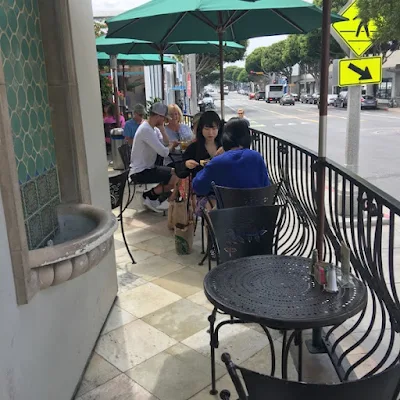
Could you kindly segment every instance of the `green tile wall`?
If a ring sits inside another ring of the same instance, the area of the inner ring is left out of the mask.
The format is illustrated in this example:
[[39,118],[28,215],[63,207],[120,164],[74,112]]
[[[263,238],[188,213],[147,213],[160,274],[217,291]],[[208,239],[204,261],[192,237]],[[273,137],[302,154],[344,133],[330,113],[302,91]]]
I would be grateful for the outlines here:
[[7,98],[11,124],[18,175],[23,203],[25,222],[29,246],[32,249],[44,246],[54,235],[58,229],[55,208],[60,202],[54,143],[49,103],[45,62],[41,37],[39,14],[37,0],[0,0],[0,51],[6,84]]

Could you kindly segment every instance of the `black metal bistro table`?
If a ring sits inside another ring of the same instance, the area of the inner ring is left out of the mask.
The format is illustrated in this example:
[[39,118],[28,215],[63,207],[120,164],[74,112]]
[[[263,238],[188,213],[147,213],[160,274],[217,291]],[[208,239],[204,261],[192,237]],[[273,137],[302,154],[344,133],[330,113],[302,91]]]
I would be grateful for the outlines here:
[[[271,372],[272,377],[275,371],[275,353],[271,336],[266,327],[284,331],[284,343],[282,347],[282,378],[287,379],[287,362],[290,345],[293,340],[297,344],[301,343],[301,332],[306,329],[319,328],[327,326],[338,325],[363,310],[367,303],[367,290],[364,284],[352,275],[350,277],[350,286],[345,288],[338,285],[339,292],[335,293],[328,293],[315,283],[313,278],[309,274],[311,259],[299,257],[272,255],[263,255],[237,259],[221,264],[210,271],[206,276],[204,282],[205,295],[215,308],[209,318],[210,324],[212,371],[212,392],[216,394],[215,385],[215,350],[218,346],[218,331],[221,326],[234,323],[257,323],[261,325],[267,335],[271,348],[272,365]],[[217,309],[233,317],[231,320],[221,322],[215,327]],[[301,350],[303,346],[299,345],[299,380],[301,380]],[[289,329],[294,331],[286,341],[286,333]]]

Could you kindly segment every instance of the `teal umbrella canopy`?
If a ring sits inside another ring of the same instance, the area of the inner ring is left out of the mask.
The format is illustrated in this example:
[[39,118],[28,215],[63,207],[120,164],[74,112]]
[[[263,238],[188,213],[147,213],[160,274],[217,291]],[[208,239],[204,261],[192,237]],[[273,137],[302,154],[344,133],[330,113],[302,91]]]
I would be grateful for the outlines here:
[[[320,27],[322,23],[322,8],[301,0],[217,0],[153,0],[117,16],[107,21],[109,38],[132,38],[151,41],[157,43],[167,43],[185,40],[215,40],[218,32],[222,32],[222,39],[229,41],[239,41],[255,37],[286,34],[303,34]],[[344,20],[344,18],[336,14],[331,14],[331,23]]]
[[[114,39],[103,36],[96,39],[96,47],[98,52],[104,52],[110,55],[123,54],[190,54],[213,53],[217,54],[219,50],[219,41],[181,41],[173,43],[167,43],[163,45],[158,45],[154,43],[140,40],[130,39]],[[245,48],[243,46],[234,42],[224,42],[223,45],[226,52]]]
[[[118,54],[118,59],[117,57],[118,62],[133,66],[137,65],[138,66],[142,66],[161,65],[161,59],[158,54],[133,54],[129,55],[123,54]],[[109,64],[110,60],[110,56],[105,53],[97,53],[98,64],[102,66]],[[170,57],[164,57],[163,62],[165,64],[176,64],[176,60]]]

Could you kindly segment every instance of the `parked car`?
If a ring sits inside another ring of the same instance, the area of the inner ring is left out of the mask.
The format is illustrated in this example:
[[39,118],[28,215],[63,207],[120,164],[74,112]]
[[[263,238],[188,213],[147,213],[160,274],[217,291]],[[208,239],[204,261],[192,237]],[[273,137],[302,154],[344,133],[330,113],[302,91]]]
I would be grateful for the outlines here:
[[302,94],[300,98],[300,102],[304,104],[309,104],[309,103],[312,99],[312,95],[310,94]]
[[295,100],[293,96],[289,94],[287,94],[282,97],[281,98],[279,102],[281,106],[288,105],[295,105]]
[[361,98],[361,109],[376,109],[377,107],[377,99],[374,97],[370,95],[362,95]]
[[255,99],[255,93],[249,93],[249,100],[254,99]]
[[327,103],[328,101],[328,106],[333,106],[336,99],[337,99],[338,95],[336,94],[329,94],[328,96]]
[[299,95],[295,93],[290,93],[295,100],[295,101],[299,101]]
[[343,91],[341,92],[340,92],[336,99],[334,101],[334,106],[336,107],[343,108],[347,107],[347,96],[348,92],[347,91]]
[[257,92],[255,94],[255,100],[265,100],[265,92],[261,91]]

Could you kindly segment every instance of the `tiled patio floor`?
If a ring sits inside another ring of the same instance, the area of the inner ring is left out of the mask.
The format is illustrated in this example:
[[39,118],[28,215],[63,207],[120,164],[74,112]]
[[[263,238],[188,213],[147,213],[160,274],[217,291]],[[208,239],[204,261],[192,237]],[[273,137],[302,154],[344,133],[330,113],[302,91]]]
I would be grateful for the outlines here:
[[[127,238],[138,264],[132,265],[125,249],[120,231],[115,233],[115,241],[119,287],[118,297],[102,333],[76,398],[78,400],[188,400],[210,400],[218,398],[209,394],[211,380],[210,373],[208,322],[207,318],[212,307],[203,294],[203,279],[208,270],[207,266],[197,266],[201,258],[200,226],[196,237],[193,254],[186,256],[177,256],[173,236],[167,228],[167,217],[146,211],[137,213],[130,209],[124,213]],[[217,373],[219,390],[226,388],[234,392],[233,386],[219,358],[224,351],[230,352],[237,363],[265,373],[270,371],[269,347],[266,336],[258,326],[238,325],[222,328],[220,338],[220,347],[217,352]],[[275,346],[278,352],[281,339],[279,332],[274,332]],[[296,376],[292,360],[289,371],[292,377]]]

